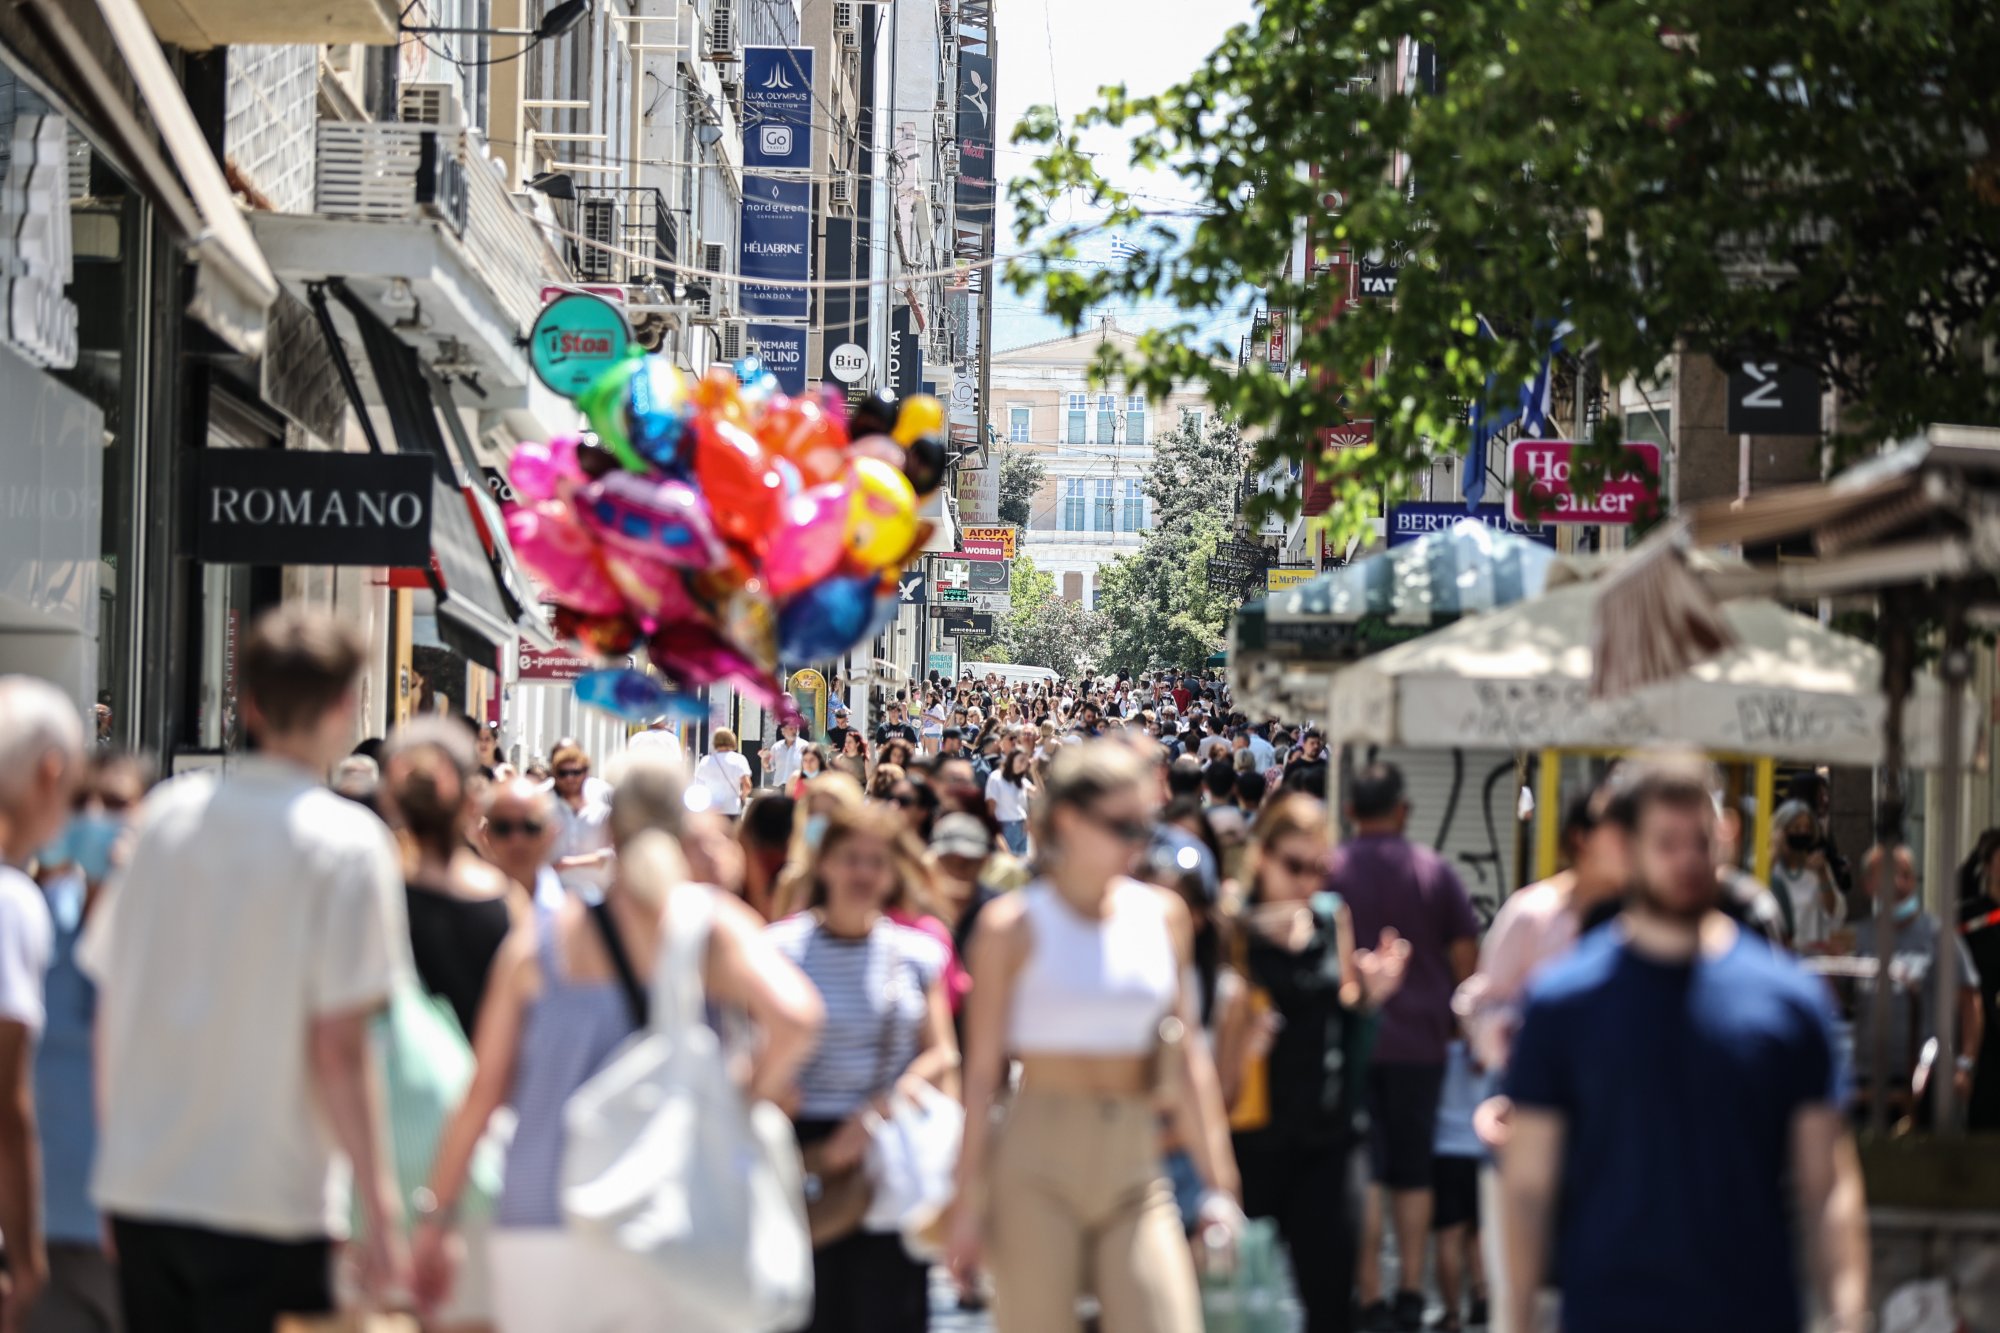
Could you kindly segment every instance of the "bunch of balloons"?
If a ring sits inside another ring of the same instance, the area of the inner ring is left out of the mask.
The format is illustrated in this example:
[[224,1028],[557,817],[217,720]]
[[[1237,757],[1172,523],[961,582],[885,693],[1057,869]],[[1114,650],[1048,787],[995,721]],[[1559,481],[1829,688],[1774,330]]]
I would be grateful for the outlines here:
[[[594,436],[524,445],[514,454],[509,475],[520,502],[506,513],[513,547],[556,599],[556,632],[603,656],[641,652],[679,689],[726,681],[783,715],[793,709],[778,680],[777,669],[835,657],[878,632],[896,614],[896,574],[931,534],[917,506],[942,484],[946,464],[942,406],[935,398],[870,396],[849,412],[838,393],[790,398],[755,357],[693,378],[668,362],[635,350],[577,397]],[[584,700],[638,720],[688,708],[688,698],[638,671],[610,671],[578,682]]]

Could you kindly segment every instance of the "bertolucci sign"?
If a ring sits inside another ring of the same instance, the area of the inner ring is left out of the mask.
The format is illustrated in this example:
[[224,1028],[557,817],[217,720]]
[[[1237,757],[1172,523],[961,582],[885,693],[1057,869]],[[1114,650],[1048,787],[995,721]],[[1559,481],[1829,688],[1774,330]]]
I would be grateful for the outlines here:
[[430,560],[434,469],[428,457],[266,449],[205,449],[198,452],[195,467],[193,548],[201,562],[222,564],[422,567]]

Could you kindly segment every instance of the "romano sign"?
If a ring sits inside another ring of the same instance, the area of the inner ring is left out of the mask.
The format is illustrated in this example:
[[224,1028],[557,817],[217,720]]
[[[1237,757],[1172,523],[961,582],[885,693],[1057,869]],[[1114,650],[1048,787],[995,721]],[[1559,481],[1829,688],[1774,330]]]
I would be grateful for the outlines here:
[[206,449],[197,455],[195,496],[194,553],[202,562],[219,564],[423,567],[430,561],[434,469],[427,457],[263,449]]

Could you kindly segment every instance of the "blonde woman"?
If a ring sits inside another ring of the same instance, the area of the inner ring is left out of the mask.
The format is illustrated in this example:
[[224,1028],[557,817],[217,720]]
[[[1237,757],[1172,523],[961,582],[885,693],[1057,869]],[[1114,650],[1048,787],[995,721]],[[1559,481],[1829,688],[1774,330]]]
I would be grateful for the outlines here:
[[[494,1304],[501,1333],[644,1333],[659,1327],[661,1293],[655,1277],[564,1229],[558,1192],[566,1133],[563,1104],[641,1024],[643,1000],[621,977],[652,978],[663,928],[662,912],[668,889],[687,874],[673,837],[685,812],[686,780],[674,759],[646,755],[632,761],[613,796],[610,827],[619,852],[616,872],[598,910],[569,895],[556,911],[515,931],[496,957],[476,1031],[474,1081],[443,1135],[429,1182],[416,1198],[416,1295],[428,1312],[450,1297],[459,1255],[455,1216],[476,1147],[500,1105],[511,1105],[517,1116],[490,1240]],[[746,1013],[763,1035],[746,1089],[753,1098],[774,1098],[787,1088],[813,1043],[823,1010],[809,982],[764,939],[762,921],[743,903],[718,892],[703,978],[709,998]]]
[[[955,1095],[959,1060],[946,985],[948,946],[895,920],[918,911],[930,878],[921,849],[894,811],[863,805],[834,809],[809,864],[807,910],[769,926],[766,937],[818,988],[828,1020],[813,1056],[798,1072],[795,1123],[808,1170],[808,1197],[828,1198],[849,1189],[863,1166],[874,1124],[892,1113],[893,1094],[927,1082]],[[840,1235],[816,1234],[813,1333],[921,1333],[928,1323],[927,1266],[908,1256],[900,1232],[869,1232],[857,1213]]]
[[[1045,877],[987,905],[971,941],[973,988],[967,1005],[966,1128],[950,1231],[950,1262],[962,1281],[984,1262],[993,1276],[998,1333],[1056,1333],[1078,1329],[1077,1299],[1093,1288],[1105,1328],[1120,1333],[1200,1333],[1201,1318],[1192,1260],[1156,1146],[1156,1113],[1168,1106],[1206,1191],[1198,1211],[1203,1225],[1232,1236],[1241,1224],[1237,1176],[1214,1070],[1184,977],[1192,963],[1192,920],[1178,897],[1133,879],[1129,873],[1152,836],[1156,783],[1140,752],[1115,741],[1066,747],[1050,765],[1037,841],[1044,850]],[[997,1136],[988,1128],[1010,1054],[1021,1062],[1020,1089]]]

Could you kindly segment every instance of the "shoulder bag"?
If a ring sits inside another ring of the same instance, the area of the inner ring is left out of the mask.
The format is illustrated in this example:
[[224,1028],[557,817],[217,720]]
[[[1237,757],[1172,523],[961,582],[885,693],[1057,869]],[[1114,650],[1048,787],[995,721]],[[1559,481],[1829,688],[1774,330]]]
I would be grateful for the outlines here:
[[729,1075],[724,1045],[704,1018],[703,964],[715,907],[712,887],[682,882],[671,889],[666,916],[668,935],[650,996],[650,1029],[575,1092],[566,1105],[567,1144],[563,1161],[562,1204],[571,1233],[640,1259],[659,1279],[662,1325],[685,1330],[774,1330],[801,1327],[812,1315],[813,1283],[798,1152],[788,1119],[770,1103],[749,1104]]

